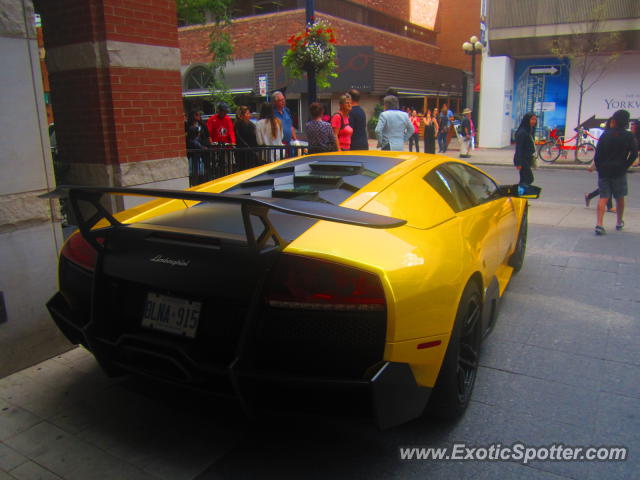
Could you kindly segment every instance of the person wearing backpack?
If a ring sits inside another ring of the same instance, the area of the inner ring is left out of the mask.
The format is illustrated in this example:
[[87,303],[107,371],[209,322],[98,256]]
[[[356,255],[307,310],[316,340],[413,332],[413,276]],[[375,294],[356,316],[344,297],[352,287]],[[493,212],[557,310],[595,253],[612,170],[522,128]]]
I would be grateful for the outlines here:
[[349,123],[349,113],[351,110],[351,98],[349,94],[344,94],[339,98],[340,111],[333,115],[331,119],[331,125],[338,141],[338,151],[345,150],[350,150],[351,142],[351,138],[353,133],[353,129]]

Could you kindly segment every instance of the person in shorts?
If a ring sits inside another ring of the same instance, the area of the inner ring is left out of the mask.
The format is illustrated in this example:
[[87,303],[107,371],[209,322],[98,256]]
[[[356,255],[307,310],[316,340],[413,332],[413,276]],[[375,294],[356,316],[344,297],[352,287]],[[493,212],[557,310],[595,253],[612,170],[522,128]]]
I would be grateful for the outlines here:
[[611,197],[615,198],[617,219],[616,230],[620,231],[625,227],[623,218],[625,205],[624,198],[628,192],[626,171],[633,164],[638,155],[638,146],[632,133],[626,130],[629,124],[630,114],[625,110],[617,110],[610,119],[610,128],[602,134],[597,145],[594,160],[598,175],[598,188],[600,192],[600,197],[597,208],[597,223],[595,229],[595,235],[604,235],[606,232],[603,226],[603,220],[607,202]]

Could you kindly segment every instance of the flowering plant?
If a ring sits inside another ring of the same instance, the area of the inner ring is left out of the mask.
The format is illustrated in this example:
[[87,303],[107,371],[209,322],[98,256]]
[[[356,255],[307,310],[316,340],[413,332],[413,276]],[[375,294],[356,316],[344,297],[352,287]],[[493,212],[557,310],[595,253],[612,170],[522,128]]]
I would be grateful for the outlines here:
[[336,56],[336,40],[333,32],[328,23],[321,19],[312,23],[307,24],[305,31],[291,36],[288,41],[289,47],[283,58],[282,63],[287,69],[291,78],[300,79],[306,71],[313,70],[316,75],[316,82],[319,87],[330,87],[329,78],[339,76],[335,71],[337,67],[335,62]]

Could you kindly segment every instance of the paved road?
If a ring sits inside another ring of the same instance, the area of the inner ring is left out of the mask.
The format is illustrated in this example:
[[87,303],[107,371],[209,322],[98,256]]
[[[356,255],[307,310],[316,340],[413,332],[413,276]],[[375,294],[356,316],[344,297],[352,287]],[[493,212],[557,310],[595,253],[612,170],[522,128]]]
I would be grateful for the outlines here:
[[[640,247],[640,234],[629,230],[595,238],[589,219],[595,214],[582,206],[580,196],[592,177],[579,171],[537,171],[545,200],[532,205],[528,253],[524,267],[508,288],[494,332],[485,343],[479,375],[469,411],[454,425],[420,420],[381,433],[363,419],[273,414],[250,423],[244,419],[235,405],[131,379],[113,381],[104,377],[87,351],[78,349],[0,380],[0,478],[131,479],[358,478],[475,479],[511,478],[530,479],[635,479],[640,468]],[[527,465],[505,462],[400,461],[399,446],[451,446],[454,441],[483,447],[495,442],[507,446],[518,440],[532,446],[556,444],[579,446],[623,445],[629,448],[629,460],[617,463],[536,461]],[[511,181],[512,168],[488,168],[500,180]],[[577,221],[569,227],[566,212],[572,212]]]
[[[572,170],[566,169],[539,168],[534,172],[535,178],[535,184],[543,187],[542,202],[560,203],[572,205],[584,205],[584,194],[593,190],[597,187],[597,174],[589,172],[582,168]],[[518,183],[517,170],[511,166],[496,166],[478,165],[501,183]],[[640,172],[634,169],[633,173],[628,174],[629,195],[626,200],[629,207],[634,208],[640,208]],[[595,198],[591,208],[595,209]]]

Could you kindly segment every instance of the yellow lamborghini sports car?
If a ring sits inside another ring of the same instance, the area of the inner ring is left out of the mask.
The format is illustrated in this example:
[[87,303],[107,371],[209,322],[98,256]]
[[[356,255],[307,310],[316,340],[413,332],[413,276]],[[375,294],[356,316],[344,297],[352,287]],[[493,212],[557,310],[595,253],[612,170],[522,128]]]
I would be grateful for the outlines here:
[[[477,168],[447,157],[412,153],[371,151],[330,153],[293,158],[247,170],[183,191],[96,187],[60,187],[54,194],[67,195],[81,227],[64,245],[59,264],[59,291],[47,305],[60,330],[74,343],[86,346],[108,373],[130,372],[235,397],[248,412],[280,394],[279,404],[300,407],[318,397],[326,407],[357,403],[356,411],[371,413],[382,429],[404,422],[428,412],[452,419],[467,407],[475,381],[481,342],[495,323],[499,301],[513,273],[522,267],[527,237],[527,200],[517,194],[535,197],[539,189],[518,192],[518,186],[501,186]],[[112,215],[101,204],[103,197],[114,194],[159,197],[152,202]]]

